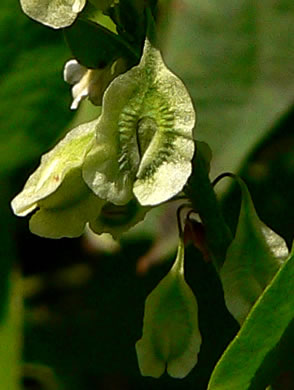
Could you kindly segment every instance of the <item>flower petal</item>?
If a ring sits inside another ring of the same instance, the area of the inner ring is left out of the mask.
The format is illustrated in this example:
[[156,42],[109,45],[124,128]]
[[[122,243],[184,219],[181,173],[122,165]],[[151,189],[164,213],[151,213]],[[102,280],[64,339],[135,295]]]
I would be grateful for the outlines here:
[[68,61],[65,65],[64,70],[64,80],[68,83],[72,85],[73,85],[79,82],[88,70],[85,66],[79,64],[77,60],[73,59]]
[[86,223],[97,218],[100,212],[102,207],[105,202],[98,198],[93,193],[83,181],[80,168],[75,168],[67,175],[58,189],[52,194],[38,202],[39,210],[30,218],[30,228],[31,232],[40,236],[50,238],[73,237],[78,237],[83,233]]
[[132,129],[124,128],[120,116],[129,99],[137,88],[138,81],[137,78],[125,80],[124,76],[118,76],[110,85],[104,93],[102,111],[100,118],[98,120],[96,138],[96,146],[92,148],[85,161],[83,172],[83,176],[86,182],[93,191],[99,197],[117,205],[122,205],[128,203],[133,197],[132,189],[134,181],[139,164],[139,155],[136,138],[124,133],[132,132]]

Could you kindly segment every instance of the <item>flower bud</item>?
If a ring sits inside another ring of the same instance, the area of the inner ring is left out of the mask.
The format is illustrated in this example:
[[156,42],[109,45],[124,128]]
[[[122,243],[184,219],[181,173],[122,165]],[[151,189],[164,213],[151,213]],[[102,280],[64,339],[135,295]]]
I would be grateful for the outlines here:
[[180,238],[177,256],[174,264],[169,272],[147,298],[145,304],[145,308],[143,330],[143,336],[136,344],[136,350],[141,373],[145,376],[151,376],[157,378],[163,374],[166,368],[169,375],[176,378],[183,378],[190,372],[197,362],[197,356],[200,349],[201,341],[201,336],[198,327],[198,315],[197,303],[194,295],[184,278],[184,244]]

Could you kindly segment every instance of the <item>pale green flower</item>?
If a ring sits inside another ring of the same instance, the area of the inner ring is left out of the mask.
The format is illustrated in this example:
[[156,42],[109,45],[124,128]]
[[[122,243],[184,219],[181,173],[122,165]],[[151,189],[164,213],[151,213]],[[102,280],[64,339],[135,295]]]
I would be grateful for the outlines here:
[[124,206],[116,206],[97,197],[82,179],[82,167],[87,154],[95,142],[95,132],[97,120],[80,126],[69,132],[63,140],[52,150],[42,157],[40,166],[29,178],[22,192],[13,199],[12,206],[14,213],[19,216],[25,216],[34,211],[30,221],[30,230],[37,235],[50,238],[75,237],[82,234],[87,223],[94,232],[99,234],[107,232],[116,238],[143,219],[150,208],[141,206],[134,198]]
[[86,182],[97,196],[117,205],[122,205],[128,202],[135,196],[141,205],[156,205],[170,199],[181,191],[186,183],[192,171],[191,161],[194,153],[193,129],[195,122],[195,113],[191,99],[182,81],[167,69],[162,59],[160,52],[146,40],[143,55],[139,64],[113,80],[105,92],[103,99],[102,113],[97,124],[96,143],[87,156],[83,169],[83,176]]
[[[171,198],[182,190],[192,170],[191,162],[194,151],[193,128],[195,121],[195,113],[190,97],[182,82],[166,68],[159,52],[147,40],[140,64],[113,80],[105,92],[101,116],[96,120],[73,129],[52,151],[43,156],[40,166],[28,180],[23,190],[12,202],[12,207],[16,215],[24,216],[32,211],[36,211],[30,222],[30,228],[35,233],[46,237],[79,236],[82,232],[87,222],[96,233],[109,232],[115,236],[142,220],[150,207],[141,207],[156,205]],[[90,70],[71,60],[65,67],[65,79],[73,85],[73,93],[74,99],[72,108],[76,107],[81,99],[87,96],[92,100],[101,98],[106,83],[120,71],[123,61],[119,64],[118,69],[110,66],[102,70]],[[110,217],[109,209],[113,214],[113,222]]]
[[197,362],[197,358],[201,343],[201,336],[198,327],[198,312],[197,303],[194,295],[184,278],[184,244],[180,238],[177,256],[174,264],[169,272],[161,281],[146,299],[144,316],[143,333],[142,337],[136,344],[136,350],[138,358],[139,367],[142,375],[158,378],[163,374],[166,368],[169,375],[176,378],[183,378],[190,372]]
[[33,215],[30,221],[30,228],[33,233],[43,236],[52,238],[67,237],[75,237],[82,234],[86,223],[96,219],[100,213],[100,211],[105,202],[98,198],[83,181],[81,168],[85,157],[94,142],[96,121],[82,125],[69,132],[63,140],[52,150],[42,157],[40,166],[29,178],[22,192],[13,199],[12,204],[12,208],[15,214],[19,216],[23,216],[28,215],[31,211],[36,211]]

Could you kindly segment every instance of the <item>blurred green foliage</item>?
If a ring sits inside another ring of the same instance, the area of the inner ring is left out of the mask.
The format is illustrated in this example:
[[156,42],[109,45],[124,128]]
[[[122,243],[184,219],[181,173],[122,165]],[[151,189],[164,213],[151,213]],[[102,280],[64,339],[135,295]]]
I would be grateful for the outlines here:
[[215,175],[226,170],[236,170],[248,155],[257,142],[261,141],[281,115],[285,113],[293,103],[294,77],[294,23],[294,3],[290,0],[270,0],[263,2],[248,0],[237,2],[233,0],[223,1],[188,0],[174,2],[175,11],[171,18],[170,31],[167,41],[165,58],[171,69],[180,75],[189,88],[196,105],[198,116],[197,139],[206,141],[213,150],[212,174]]
[[40,157],[40,153],[44,152],[60,134],[73,115],[68,109],[70,98],[68,90],[62,79],[62,69],[65,61],[70,57],[70,53],[66,46],[60,31],[54,31],[32,21],[22,13],[18,2],[10,0],[3,0],[1,7],[0,26],[0,34],[1,54],[0,69],[1,73],[0,90],[1,111],[0,122],[1,131],[0,136],[0,174],[6,174],[16,168],[23,166],[27,162]]

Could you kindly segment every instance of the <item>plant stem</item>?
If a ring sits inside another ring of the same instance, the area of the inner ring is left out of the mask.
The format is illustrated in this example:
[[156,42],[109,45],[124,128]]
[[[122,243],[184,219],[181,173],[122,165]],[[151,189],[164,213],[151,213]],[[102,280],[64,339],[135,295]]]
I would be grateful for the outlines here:
[[204,225],[207,243],[215,267],[218,271],[224,262],[227,249],[232,240],[232,234],[224,219],[217,199],[208,175],[205,161],[198,150],[194,158],[193,171],[187,187],[185,191],[195,210],[199,215]]

